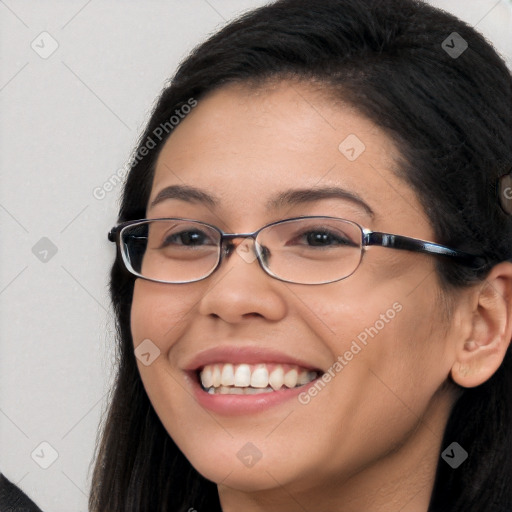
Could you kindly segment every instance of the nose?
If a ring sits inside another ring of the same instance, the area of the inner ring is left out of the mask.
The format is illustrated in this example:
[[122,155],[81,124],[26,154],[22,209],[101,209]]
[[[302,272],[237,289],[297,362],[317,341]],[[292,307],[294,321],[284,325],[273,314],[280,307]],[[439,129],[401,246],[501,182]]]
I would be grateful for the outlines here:
[[212,282],[200,301],[198,310],[200,314],[220,318],[229,323],[237,323],[249,318],[261,317],[271,321],[278,321],[286,315],[287,306],[284,295],[283,283],[267,275],[260,266],[256,256],[253,238],[244,238],[236,243],[230,242],[226,247],[220,268],[208,278]]

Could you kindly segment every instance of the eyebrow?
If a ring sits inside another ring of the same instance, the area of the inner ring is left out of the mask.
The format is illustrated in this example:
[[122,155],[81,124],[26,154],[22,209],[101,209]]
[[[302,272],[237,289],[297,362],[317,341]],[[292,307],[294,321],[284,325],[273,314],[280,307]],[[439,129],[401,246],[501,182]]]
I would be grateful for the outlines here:
[[[302,189],[289,189],[279,193],[268,201],[265,206],[269,210],[276,210],[283,207],[304,204],[325,199],[340,199],[352,202],[362,208],[373,218],[375,214],[371,207],[358,195],[345,189],[338,187],[322,187],[324,188]],[[217,197],[198,188],[186,185],[173,185],[164,188],[159,192],[150,204],[149,208],[153,208],[158,204],[166,200],[173,199],[181,200],[193,203],[197,202],[205,204],[213,208],[219,206],[220,201]]]
[[149,205],[150,209],[162,202],[169,199],[177,199],[189,202],[198,202],[206,204],[211,207],[217,207],[220,201],[214,196],[195,187],[183,185],[173,185],[165,188],[160,191]]
[[373,218],[375,214],[371,207],[358,195],[345,189],[338,187],[322,187],[324,188],[302,189],[289,189],[280,193],[275,197],[269,200],[266,205],[268,210],[274,210],[282,207],[308,203],[324,199],[340,199],[349,201],[361,207]]

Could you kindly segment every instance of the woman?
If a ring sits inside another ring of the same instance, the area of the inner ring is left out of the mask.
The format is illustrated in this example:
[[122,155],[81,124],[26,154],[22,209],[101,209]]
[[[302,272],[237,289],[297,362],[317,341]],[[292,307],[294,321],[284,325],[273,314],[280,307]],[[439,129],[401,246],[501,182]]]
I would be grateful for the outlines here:
[[119,371],[97,458],[90,500],[91,511],[300,511],[512,511],[511,361],[512,311],[512,221],[510,204],[512,151],[511,76],[502,60],[482,37],[466,24],[421,2],[409,0],[282,0],[244,15],[204,42],[183,62],[157,104],[133,157],[116,228],[108,235],[120,248],[111,274],[111,293],[119,330]]

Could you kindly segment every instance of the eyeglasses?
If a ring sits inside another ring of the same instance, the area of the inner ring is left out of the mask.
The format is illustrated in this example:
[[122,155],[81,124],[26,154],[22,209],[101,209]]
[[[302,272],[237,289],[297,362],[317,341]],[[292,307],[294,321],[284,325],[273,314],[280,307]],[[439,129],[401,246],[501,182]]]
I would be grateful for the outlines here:
[[[234,249],[247,261],[257,260],[262,268],[269,276],[285,282],[300,284],[327,284],[347,278],[356,271],[368,246],[378,246],[421,253],[445,256],[462,265],[478,269],[487,264],[484,258],[472,255],[431,242],[399,235],[372,231],[346,219],[321,216],[305,216],[273,222],[251,233],[225,233],[215,226],[194,220],[179,218],[146,219],[124,222],[112,228],[108,235],[109,240],[117,243],[125,267],[133,275],[154,282],[174,284],[191,283],[205,279],[217,270]],[[232,241],[239,238],[252,239],[252,250],[245,241],[237,246]]]

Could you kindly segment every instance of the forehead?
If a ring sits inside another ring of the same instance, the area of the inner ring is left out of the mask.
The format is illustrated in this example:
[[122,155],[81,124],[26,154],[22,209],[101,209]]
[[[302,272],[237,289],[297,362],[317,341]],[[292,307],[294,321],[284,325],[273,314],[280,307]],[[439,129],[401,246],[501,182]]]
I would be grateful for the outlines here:
[[174,184],[199,186],[215,195],[223,206],[236,208],[239,213],[249,215],[254,208],[263,207],[276,192],[294,187],[308,189],[323,187],[342,187],[363,198],[374,210],[389,213],[393,210],[411,210],[410,215],[424,218],[419,204],[411,188],[395,175],[397,150],[391,139],[371,121],[362,116],[350,105],[332,101],[331,96],[308,84],[281,82],[268,87],[253,88],[232,84],[208,94],[176,127],[162,149],[157,162],[150,203],[162,188]]
[[[164,171],[160,163],[171,160],[191,164],[214,156],[217,162],[223,163],[244,161],[244,168],[270,167],[274,169],[291,160],[297,168],[307,166],[312,174],[312,167],[320,167],[324,160],[331,159],[332,163],[342,167],[346,172],[357,168],[356,160],[363,155],[362,162],[377,156],[385,167],[392,165],[393,156],[396,152],[393,143],[375,124],[363,117],[350,105],[328,99],[327,93],[309,84],[288,82],[281,82],[254,90],[247,85],[233,84],[214,91],[198,102],[198,106],[175,128],[164,147],[157,164],[157,171]],[[298,166],[298,158],[306,158],[302,166]]]

